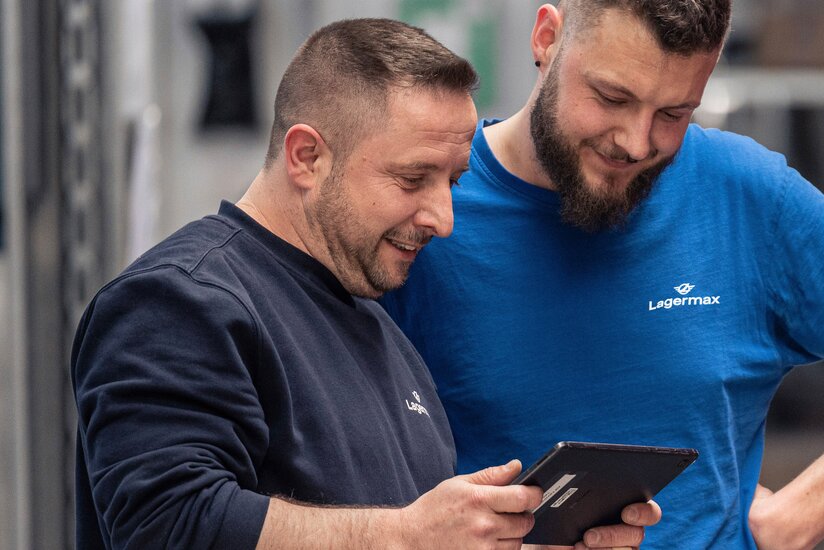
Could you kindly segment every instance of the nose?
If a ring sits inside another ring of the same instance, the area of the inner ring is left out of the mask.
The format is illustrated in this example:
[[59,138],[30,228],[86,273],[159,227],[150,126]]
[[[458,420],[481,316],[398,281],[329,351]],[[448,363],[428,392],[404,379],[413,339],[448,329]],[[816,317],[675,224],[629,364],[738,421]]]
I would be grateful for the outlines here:
[[654,149],[652,142],[652,133],[653,117],[637,113],[633,113],[628,115],[627,119],[620,129],[616,131],[614,139],[616,145],[622,149],[634,160],[639,161],[650,157]]
[[445,183],[440,182],[427,188],[421,195],[421,202],[413,220],[416,228],[425,229],[434,236],[447,237],[452,233],[454,222],[452,203],[452,197],[451,184],[448,179]]

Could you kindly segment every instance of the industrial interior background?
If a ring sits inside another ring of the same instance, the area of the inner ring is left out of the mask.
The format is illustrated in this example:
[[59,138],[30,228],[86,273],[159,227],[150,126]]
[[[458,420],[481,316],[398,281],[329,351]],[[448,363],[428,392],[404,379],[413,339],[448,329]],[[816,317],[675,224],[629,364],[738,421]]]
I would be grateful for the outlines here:
[[[266,149],[274,94],[281,74],[298,45],[315,27],[344,17],[379,16],[399,18],[421,26],[475,64],[483,78],[476,98],[481,115],[506,116],[523,103],[535,78],[527,43],[538,1],[528,0],[121,0],[0,0],[0,321],[0,550],[73,548],[73,477],[75,421],[68,371],[68,353],[76,322],[93,292],[143,250],[188,221],[216,211],[220,199],[236,200],[260,168]],[[817,0],[736,0],[731,39],[695,118],[703,124],[742,132],[781,152],[811,181],[824,187],[824,6]],[[824,369],[818,364],[797,369],[782,384],[768,421],[766,456],[761,479],[769,487],[777,489],[824,451]]]

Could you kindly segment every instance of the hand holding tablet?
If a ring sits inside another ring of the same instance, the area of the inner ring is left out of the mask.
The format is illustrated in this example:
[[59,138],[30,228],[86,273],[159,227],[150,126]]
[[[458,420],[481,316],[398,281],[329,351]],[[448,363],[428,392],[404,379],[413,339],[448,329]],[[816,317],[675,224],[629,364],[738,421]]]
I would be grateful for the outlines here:
[[699,453],[695,449],[577,442],[560,442],[549,452],[518,477],[513,484],[539,485],[544,491],[542,503],[534,510],[535,526],[524,539],[524,544],[546,544],[571,546],[582,539],[584,532],[591,527],[621,523],[621,510],[629,504],[648,501],[697,459]]

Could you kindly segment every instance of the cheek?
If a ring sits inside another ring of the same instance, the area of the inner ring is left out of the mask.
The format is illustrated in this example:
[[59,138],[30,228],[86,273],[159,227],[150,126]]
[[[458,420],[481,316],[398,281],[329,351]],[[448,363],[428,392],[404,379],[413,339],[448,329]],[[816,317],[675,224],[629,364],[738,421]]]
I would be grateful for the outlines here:
[[558,123],[559,130],[564,135],[574,144],[608,134],[609,129],[614,126],[609,114],[605,112],[599,105],[593,105],[592,101],[583,99],[568,101],[568,108],[559,110]]
[[416,210],[412,205],[411,201],[400,198],[383,205],[382,213],[375,218],[380,220],[385,229],[402,228],[408,226],[414,217]]
[[652,136],[653,144],[660,154],[668,156],[674,155],[680,147],[692,119],[687,117],[682,121],[675,123],[663,121],[657,121],[653,127],[653,134]]
[[689,124],[689,119],[686,122],[677,124],[662,123],[655,128],[653,136],[653,144],[660,156],[671,156],[675,154],[680,147]]
[[368,227],[370,231],[382,233],[402,225],[414,215],[414,210],[407,199],[401,193],[389,192],[384,192],[379,196],[372,195],[366,200],[357,202],[353,214],[357,216],[363,226]]

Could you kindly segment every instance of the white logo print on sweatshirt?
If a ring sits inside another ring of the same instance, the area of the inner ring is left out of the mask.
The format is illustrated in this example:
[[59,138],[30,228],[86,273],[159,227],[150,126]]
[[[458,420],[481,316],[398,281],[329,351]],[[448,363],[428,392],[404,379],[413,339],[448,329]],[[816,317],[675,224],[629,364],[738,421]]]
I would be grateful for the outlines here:
[[691,306],[705,306],[720,305],[720,296],[686,296],[696,287],[693,284],[686,282],[672,288],[683,297],[668,298],[660,300],[654,303],[651,299],[648,303],[648,310],[651,311],[662,309],[668,310],[674,307]]
[[417,391],[413,391],[412,394],[415,400],[416,401],[410,402],[409,400],[405,400],[408,409],[415,412],[419,414],[424,414],[429,417],[430,416],[426,408],[420,404],[421,398]]

